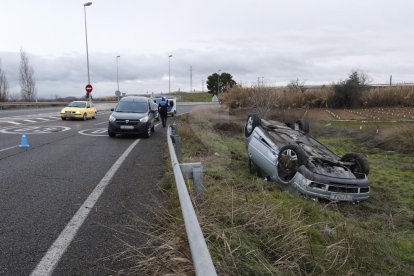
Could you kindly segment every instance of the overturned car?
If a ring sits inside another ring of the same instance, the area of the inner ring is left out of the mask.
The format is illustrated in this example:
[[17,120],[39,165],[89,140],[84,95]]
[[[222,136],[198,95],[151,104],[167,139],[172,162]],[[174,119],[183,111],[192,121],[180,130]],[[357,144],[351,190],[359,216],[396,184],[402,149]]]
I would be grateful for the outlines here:
[[252,173],[256,173],[264,178],[282,183],[290,189],[294,189],[307,196],[334,201],[349,201],[354,202],[367,199],[371,193],[368,179],[369,169],[368,161],[362,153],[349,153],[340,157],[309,135],[309,124],[307,120],[302,119],[292,124],[285,124],[280,122],[261,119],[257,114],[249,114],[244,130],[248,155],[249,168]]

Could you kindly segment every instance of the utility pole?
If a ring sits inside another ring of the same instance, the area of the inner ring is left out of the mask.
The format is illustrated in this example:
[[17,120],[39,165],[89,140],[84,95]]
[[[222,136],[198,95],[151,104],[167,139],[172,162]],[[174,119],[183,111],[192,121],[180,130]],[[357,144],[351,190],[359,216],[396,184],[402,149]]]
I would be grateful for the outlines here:
[[202,92],[204,92],[204,80],[202,80]]
[[392,84],[392,75],[390,75],[390,87]]

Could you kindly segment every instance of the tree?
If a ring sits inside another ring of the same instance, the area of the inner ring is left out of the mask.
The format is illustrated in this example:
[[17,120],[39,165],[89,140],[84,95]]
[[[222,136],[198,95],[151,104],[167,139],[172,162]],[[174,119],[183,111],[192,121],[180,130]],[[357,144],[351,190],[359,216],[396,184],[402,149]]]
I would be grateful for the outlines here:
[[208,92],[217,95],[222,92],[226,92],[229,88],[231,88],[237,84],[233,79],[232,75],[228,73],[223,72],[221,75],[215,73],[209,76],[208,77],[207,82],[207,86]]
[[298,79],[294,80],[293,80],[288,84],[288,88],[291,90],[298,92],[304,93],[306,89],[305,85],[305,81],[301,81]]
[[331,105],[334,107],[340,108],[344,107],[349,108],[359,106],[360,104],[362,94],[368,87],[368,76],[362,72],[354,71],[349,75],[348,79],[339,83],[334,85],[334,93],[331,101],[332,101]]
[[0,102],[4,102],[7,101],[9,96],[8,97],[9,91],[8,92],[9,87],[8,81],[7,79],[4,72],[1,67],[1,61],[0,63]]
[[36,85],[34,77],[34,70],[29,64],[29,60],[27,55],[22,48],[20,51],[21,62],[20,63],[20,76],[21,94],[22,100],[30,102],[35,100],[37,92],[36,91]]

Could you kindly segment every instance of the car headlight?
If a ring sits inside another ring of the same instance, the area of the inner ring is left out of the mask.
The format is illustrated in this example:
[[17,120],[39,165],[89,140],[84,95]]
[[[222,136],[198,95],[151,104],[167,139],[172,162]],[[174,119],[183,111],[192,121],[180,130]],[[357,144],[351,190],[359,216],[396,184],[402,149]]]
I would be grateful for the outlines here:
[[65,113],[65,109],[63,109],[59,112],[63,114]]
[[113,122],[117,119],[112,115],[110,115],[109,120],[109,122]]
[[141,117],[140,122],[144,123],[148,122],[149,118],[150,117],[146,116],[142,118]]
[[81,114],[81,112],[80,111],[76,111],[75,114]]

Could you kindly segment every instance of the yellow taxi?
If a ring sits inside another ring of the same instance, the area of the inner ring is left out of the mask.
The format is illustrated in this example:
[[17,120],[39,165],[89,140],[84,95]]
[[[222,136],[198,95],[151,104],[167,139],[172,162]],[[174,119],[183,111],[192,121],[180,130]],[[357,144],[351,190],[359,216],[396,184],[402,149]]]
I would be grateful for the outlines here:
[[72,101],[65,107],[61,110],[60,115],[62,119],[62,120],[71,119],[81,119],[86,120],[89,118],[96,119],[97,115],[97,110],[93,103],[89,101]]

